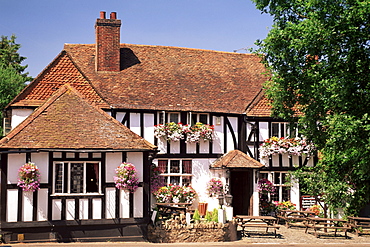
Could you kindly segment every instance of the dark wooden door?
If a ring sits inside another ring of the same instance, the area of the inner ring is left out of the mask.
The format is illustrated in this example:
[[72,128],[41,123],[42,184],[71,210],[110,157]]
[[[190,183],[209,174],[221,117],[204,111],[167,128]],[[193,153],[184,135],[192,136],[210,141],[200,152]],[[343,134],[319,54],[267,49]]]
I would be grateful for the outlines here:
[[252,175],[252,171],[240,170],[231,170],[230,177],[230,192],[233,197],[233,201],[232,204],[234,212],[234,215],[252,215],[251,205],[252,191],[253,186]]

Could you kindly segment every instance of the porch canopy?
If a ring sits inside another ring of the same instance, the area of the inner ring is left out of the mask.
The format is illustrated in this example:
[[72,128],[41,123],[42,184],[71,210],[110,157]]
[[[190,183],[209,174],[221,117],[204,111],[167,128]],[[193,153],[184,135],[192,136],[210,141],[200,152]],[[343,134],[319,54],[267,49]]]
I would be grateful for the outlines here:
[[265,166],[256,160],[250,157],[246,154],[239,150],[233,150],[231,151],[230,151],[226,154],[222,156],[211,164],[210,169],[216,169],[237,168],[247,168],[258,169],[263,167]]

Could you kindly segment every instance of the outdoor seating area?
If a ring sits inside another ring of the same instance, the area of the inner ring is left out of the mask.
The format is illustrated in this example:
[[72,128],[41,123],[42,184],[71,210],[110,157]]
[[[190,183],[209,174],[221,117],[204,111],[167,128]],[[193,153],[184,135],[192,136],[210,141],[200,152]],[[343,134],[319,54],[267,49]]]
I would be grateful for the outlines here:
[[266,229],[266,233],[268,233],[269,228],[274,230],[275,239],[277,236],[277,232],[276,232],[280,227],[277,223],[277,218],[270,216],[255,216],[237,215],[236,217],[237,225],[241,227],[242,229],[242,236],[250,236],[248,231],[245,230],[248,228],[262,228]]
[[275,238],[279,236],[277,230],[279,230],[281,225],[285,225],[287,229],[293,226],[301,227],[307,235],[312,233],[317,239],[324,236],[337,237],[344,237],[345,239],[349,239],[348,232],[352,231],[358,236],[370,232],[370,218],[366,217],[348,217],[348,220],[342,219],[326,218],[314,216],[314,212],[297,210],[282,210],[276,213],[276,217],[270,216],[257,216],[237,215],[235,219],[243,237],[250,237],[250,233],[260,228],[266,229],[265,234],[269,233],[268,229],[274,229],[274,236]]

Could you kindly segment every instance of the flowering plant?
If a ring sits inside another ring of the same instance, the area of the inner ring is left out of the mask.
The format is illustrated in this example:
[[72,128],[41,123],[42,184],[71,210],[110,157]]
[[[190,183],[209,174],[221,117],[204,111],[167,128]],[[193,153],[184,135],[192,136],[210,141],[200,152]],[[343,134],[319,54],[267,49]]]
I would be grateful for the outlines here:
[[28,162],[19,168],[18,173],[18,181],[17,185],[23,189],[23,191],[29,191],[34,192],[35,190],[39,190],[40,182],[40,173],[38,168],[34,163],[30,162]]
[[306,154],[310,157],[316,148],[313,143],[308,141],[304,138],[299,137],[291,138],[286,138],[282,137],[280,138],[276,137],[272,137],[263,141],[259,149],[261,159],[269,157],[270,155],[283,154],[288,154],[289,156],[294,155],[301,156],[302,154]]
[[210,197],[216,196],[222,192],[223,190],[223,184],[220,178],[212,178],[207,184],[207,193],[208,193]]
[[296,208],[296,204],[294,204],[290,201],[284,201],[278,202],[280,201],[275,201],[274,203],[277,210],[295,210]]
[[267,179],[260,179],[258,182],[258,189],[257,189],[259,193],[264,194],[272,193],[273,194],[275,192],[275,188],[272,182]]
[[213,141],[214,126],[206,124],[199,122],[192,126],[188,125],[183,125],[182,123],[178,123],[170,122],[170,123],[155,125],[154,128],[154,134],[156,138],[163,138],[169,142],[172,141],[178,141],[182,139],[186,136],[186,143],[199,143],[200,140],[207,141]]
[[155,193],[157,190],[163,186],[164,186],[164,180],[163,176],[159,175],[161,174],[161,169],[153,164],[152,163],[151,170],[151,176],[150,180],[151,184],[151,193]]
[[186,186],[174,185],[170,184],[170,185],[159,188],[154,194],[158,203],[192,203],[193,201],[197,196],[197,194],[194,189],[190,186]]
[[119,166],[115,169],[116,176],[114,176],[114,181],[116,185],[116,188],[121,189],[129,190],[131,193],[135,192],[138,187],[139,183],[136,169],[134,165],[133,164],[124,162]]
[[184,132],[186,135],[186,142],[189,143],[198,143],[201,139],[204,141],[211,141],[213,140],[214,126],[212,125],[204,124],[200,122],[197,122],[196,124],[192,126],[186,125],[184,127]]
[[323,214],[323,213],[320,206],[316,204],[307,209],[309,211],[315,212],[313,213],[316,215],[318,215]]
[[154,134],[156,138],[163,138],[169,142],[172,141],[179,141],[180,139],[184,139],[183,127],[182,123],[177,123],[172,122],[168,123],[156,125],[155,124],[154,130]]

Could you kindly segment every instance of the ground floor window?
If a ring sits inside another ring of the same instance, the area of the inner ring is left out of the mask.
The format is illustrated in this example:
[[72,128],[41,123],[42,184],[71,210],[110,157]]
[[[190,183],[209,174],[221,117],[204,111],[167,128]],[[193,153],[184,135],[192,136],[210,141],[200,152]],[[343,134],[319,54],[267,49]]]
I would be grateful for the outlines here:
[[161,171],[161,175],[165,178],[165,183],[168,184],[172,184],[176,185],[187,186],[191,184],[192,172],[192,160],[180,160],[171,159],[167,160],[158,160],[158,167],[159,167]]
[[54,172],[53,189],[53,193],[57,194],[62,193],[74,194],[75,193],[81,194],[92,193],[100,193],[101,184],[100,174],[101,166],[100,162],[83,162],[79,161],[77,162],[54,162]]
[[260,174],[259,178],[262,179],[267,179],[271,182],[272,182],[275,188],[275,193],[272,193],[268,195],[270,201],[289,201],[291,198],[290,193],[291,189],[289,185],[287,185],[287,181],[289,174],[286,172],[260,172]]

